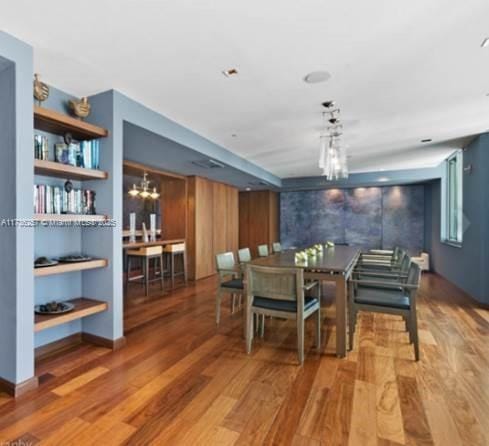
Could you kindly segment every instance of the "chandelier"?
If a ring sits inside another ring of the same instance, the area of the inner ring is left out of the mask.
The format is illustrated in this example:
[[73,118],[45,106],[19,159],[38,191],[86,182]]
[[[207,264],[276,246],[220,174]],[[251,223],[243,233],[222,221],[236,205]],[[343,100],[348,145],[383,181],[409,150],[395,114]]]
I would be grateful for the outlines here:
[[322,104],[326,109],[323,113],[323,128],[320,137],[320,145],[319,166],[322,170],[324,175],[328,181],[347,179],[349,174],[348,171],[346,147],[341,139],[342,135],[342,125],[339,118],[340,109],[336,107],[335,101],[329,101]]
[[129,195],[133,197],[137,197],[145,199],[147,198],[156,199],[160,197],[160,194],[157,192],[156,187],[153,187],[151,192],[150,183],[152,182],[147,179],[148,174],[144,171],[143,178],[139,185],[133,184],[133,187],[128,191]]

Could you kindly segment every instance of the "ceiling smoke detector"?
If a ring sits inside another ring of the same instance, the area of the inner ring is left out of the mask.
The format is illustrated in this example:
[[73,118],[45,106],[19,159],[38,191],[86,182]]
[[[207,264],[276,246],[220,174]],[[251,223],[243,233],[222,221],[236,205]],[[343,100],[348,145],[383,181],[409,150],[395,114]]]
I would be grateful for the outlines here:
[[230,68],[232,69],[224,70],[223,69],[222,74],[227,77],[230,77],[238,75],[238,70],[235,68]]
[[303,78],[304,82],[308,83],[309,84],[314,84],[324,82],[330,79],[331,77],[330,73],[326,71],[316,71],[309,73]]

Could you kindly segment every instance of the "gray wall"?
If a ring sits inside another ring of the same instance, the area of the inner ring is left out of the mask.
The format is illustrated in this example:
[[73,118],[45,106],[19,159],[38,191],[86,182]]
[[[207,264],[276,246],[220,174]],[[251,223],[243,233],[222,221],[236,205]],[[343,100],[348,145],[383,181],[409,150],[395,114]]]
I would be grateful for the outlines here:
[[[28,219],[32,217],[33,157],[32,141],[33,135],[32,102],[32,50],[28,45],[0,31],[0,105],[0,187],[3,192],[0,198],[0,219]],[[0,258],[0,377],[14,383],[20,383],[32,377],[34,368],[33,341],[33,277],[32,273],[33,251],[33,230],[27,227],[10,227],[0,226],[0,247],[2,254]]]
[[338,243],[344,243],[365,248],[389,248],[398,245],[407,249],[414,255],[424,248],[424,185],[419,185],[403,186],[379,187],[286,192],[280,194],[281,243],[286,247],[294,246],[301,247],[328,240]]
[[445,277],[479,301],[489,304],[489,134],[483,134],[473,141],[464,153],[464,166],[473,165],[472,173],[464,172],[463,183],[463,210],[466,221],[467,227],[463,235],[463,243],[461,248],[451,246],[441,242],[440,237],[441,215],[441,184],[440,180],[432,182],[426,189],[426,211],[430,224],[427,228],[427,248],[431,254],[431,262],[432,270]]

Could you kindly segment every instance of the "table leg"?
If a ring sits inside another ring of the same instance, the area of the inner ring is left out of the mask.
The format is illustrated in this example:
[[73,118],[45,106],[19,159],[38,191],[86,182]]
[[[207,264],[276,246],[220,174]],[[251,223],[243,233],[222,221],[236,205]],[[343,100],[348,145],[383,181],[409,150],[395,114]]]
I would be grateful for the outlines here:
[[336,353],[338,357],[342,358],[346,356],[347,321],[346,306],[346,298],[347,294],[346,285],[346,281],[344,276],[338,276],[336,283]]

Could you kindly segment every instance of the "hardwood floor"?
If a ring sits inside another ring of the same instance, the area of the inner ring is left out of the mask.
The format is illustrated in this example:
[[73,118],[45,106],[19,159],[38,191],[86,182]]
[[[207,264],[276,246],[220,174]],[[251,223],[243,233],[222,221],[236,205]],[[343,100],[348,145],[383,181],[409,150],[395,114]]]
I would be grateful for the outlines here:
[[[264,341],[255,340],[252,356],[245,355],[240,313],[230,316],[228,304],[223,306],[221,326],[216,330],[214,319],[214,277],[161,297],[156,284],[149,299],[131,295],[126,306],[127,347],[115,352],[88,344],[75,347],[38,362],[37,369],[41,384],[39,389],[16,400],[0,394],[0,443],[16,440],[21,444],[65,445],[114,444],[143,445],[225,445],[229,444],[320,445],[458,445],[489,445],[489,314],[440,277],[428,274],[423,277],[418,309],[421,344],[421,362],[415,363],[403,322],[395,317],[361,314],[354,349],[343,361],[334,357],[334,307],[329,304],[324,313],[324,351],[319,355],[313,348],[313,319],[307,323],[305,367],[297,367],[294,324],[278,320],[267,321]],[[325,301],[332,302],[333,288],[325,288]]]

